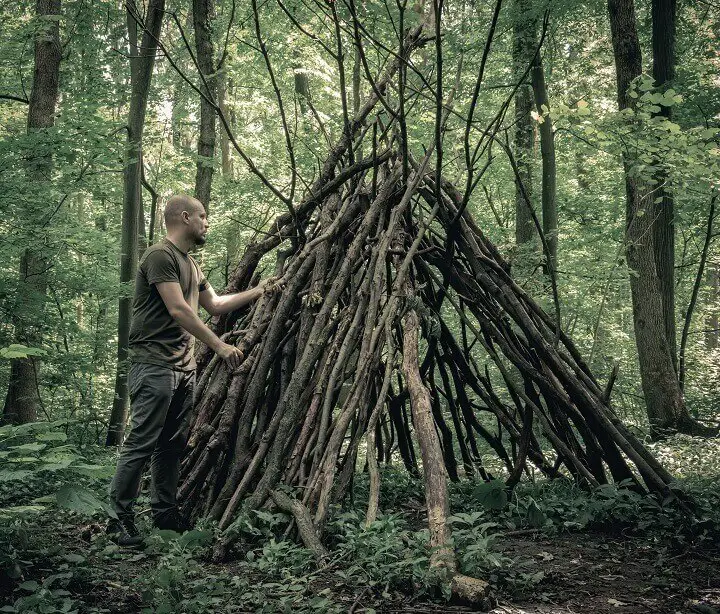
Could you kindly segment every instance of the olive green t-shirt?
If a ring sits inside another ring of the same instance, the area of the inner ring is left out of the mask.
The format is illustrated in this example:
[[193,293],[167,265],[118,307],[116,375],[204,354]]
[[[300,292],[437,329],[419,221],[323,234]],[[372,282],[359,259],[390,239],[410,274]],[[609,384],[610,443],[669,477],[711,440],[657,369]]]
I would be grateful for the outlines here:
[[176,370],[190,371],[195,369],[194,348],[194,337],[180,326],[170,314],[155,284],[163,282],[179,282],[185,300],[195,312],[198,308],[199,292],[206,289],[207,281],[192,256],[184,253],[169,240],[164,239],[146,250],[141,258],[136,277],[131,326],[129,338],[129,354],[132,362],[166,366]]

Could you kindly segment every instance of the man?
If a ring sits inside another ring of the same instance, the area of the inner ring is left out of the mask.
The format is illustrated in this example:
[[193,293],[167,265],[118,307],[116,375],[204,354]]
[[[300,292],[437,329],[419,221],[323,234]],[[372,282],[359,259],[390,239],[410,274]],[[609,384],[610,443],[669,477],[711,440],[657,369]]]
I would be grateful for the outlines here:
[[122,546],[137,546],[144,542],[134,523],[133,504],[138,493],[144,464],[150,459],[151,481],[151,505],[155,527],[182,532],[188,528],[177,509],[176,498],[180,461],[187,440],[195,380],[194,338],[198,338],[223,359],[231,369],[236,369],[244,358],[239,348],[222,342],[197,316],[198,302],[212,315],[231,312],[257,299],[266,290],[271,291],[281,286],[267,284],[268,280],[252,290],[229,295],[218,296],[203,275],[198,265],[188,252],[206,242],[208,223],[205,210],[201,202],[184,194],[170,197],[164,211],[167,237],[147,249],[142,257],[137,271],[129,347],[131,365],[128,379],[131,405],[131,429],[124,442],[110,490],[110,504],[118,518],[110,520],[107,531],[112,540]]

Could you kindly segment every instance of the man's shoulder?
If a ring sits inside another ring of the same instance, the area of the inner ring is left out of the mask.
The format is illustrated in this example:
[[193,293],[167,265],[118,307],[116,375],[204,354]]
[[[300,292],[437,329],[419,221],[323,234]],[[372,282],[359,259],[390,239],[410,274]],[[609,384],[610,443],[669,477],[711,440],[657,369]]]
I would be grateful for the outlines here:
[[195,258],[190,254],[188,254],[189,261],[200,271],[200,266]]
[[161,257],[166,255],[174,260],[174,255],[170,246],[165,241],[160,241],[148,247],[143,253],[141,257],[141,263],[145,261],[149,258],[154,258]]

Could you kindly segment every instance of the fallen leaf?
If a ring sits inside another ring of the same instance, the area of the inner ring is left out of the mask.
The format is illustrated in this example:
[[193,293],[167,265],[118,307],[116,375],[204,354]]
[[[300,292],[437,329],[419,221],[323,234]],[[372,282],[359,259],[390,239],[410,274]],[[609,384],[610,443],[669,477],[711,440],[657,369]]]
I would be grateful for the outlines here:
[[555,559],[554,555],[545,551],[543,551],[538,554],[544,561],[550,561]]

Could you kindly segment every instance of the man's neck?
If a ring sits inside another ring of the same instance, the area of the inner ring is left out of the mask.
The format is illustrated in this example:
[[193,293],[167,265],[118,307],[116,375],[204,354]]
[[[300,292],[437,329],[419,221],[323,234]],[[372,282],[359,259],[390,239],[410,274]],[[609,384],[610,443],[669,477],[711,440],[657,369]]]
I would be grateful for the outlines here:
[[166,239],[171,242],[182,252],[187,255],[191,249],[195,246],[193,241],[190,239],[174,233],[169,233],[166,235]]

